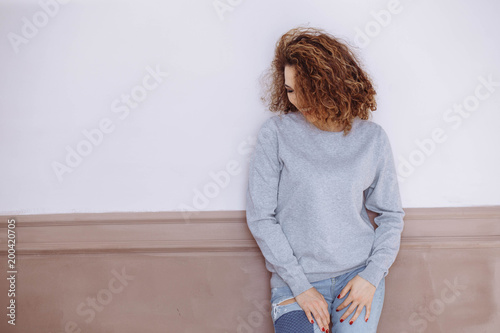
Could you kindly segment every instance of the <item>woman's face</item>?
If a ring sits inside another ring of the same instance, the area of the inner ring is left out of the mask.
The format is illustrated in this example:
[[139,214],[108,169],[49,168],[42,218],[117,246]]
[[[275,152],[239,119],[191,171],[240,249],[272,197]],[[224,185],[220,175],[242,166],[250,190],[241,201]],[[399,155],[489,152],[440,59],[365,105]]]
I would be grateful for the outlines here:
[[286,89],[289,101],[298,109],[297,104],[296,94],[294,89],[295,81],[295,74],[296,72],[294,67],[290,66],[285,66],[284,70],[285,82],[285,89]]
[[295,92],[295,67],[289,66],[285,66],[285,86],[286,92],[288,96],[288,100],[298,109],[300,108],[297,105],[297,95]]
[[301,109],[299,105],[297,95],[295,89],[295,79],[296,71],[294,67],[290,66],[285,66],[284,70],[285,82],[285,90],[286,88],[288,98],[291,104],[293,104],[301,113],[306,114],[307,114],[307,108],[305,109]]

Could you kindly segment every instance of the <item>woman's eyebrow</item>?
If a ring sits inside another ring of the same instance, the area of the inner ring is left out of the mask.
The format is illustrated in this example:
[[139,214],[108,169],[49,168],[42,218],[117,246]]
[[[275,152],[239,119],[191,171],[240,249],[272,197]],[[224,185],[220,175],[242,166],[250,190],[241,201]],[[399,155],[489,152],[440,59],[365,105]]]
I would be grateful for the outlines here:
[[285,83],[285,87],[287,87],[291,89],[294,89],[292,88],[286,84]]

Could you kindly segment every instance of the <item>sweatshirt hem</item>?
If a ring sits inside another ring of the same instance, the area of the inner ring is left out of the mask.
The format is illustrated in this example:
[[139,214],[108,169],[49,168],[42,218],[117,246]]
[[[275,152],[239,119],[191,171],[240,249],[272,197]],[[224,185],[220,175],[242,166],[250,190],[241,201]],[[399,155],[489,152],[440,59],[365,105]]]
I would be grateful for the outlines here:
[[[363,263],[356,266],[345,270],[334,273],[330,272],[326,273],[304,273],[310,283],[316,282],[327,279],[337,277],[344,274],[362,267],[367,265]],[[278,274],[273,272],[271,277],[270,284],[271,288],[278,288],[286,286],[290,287]]]

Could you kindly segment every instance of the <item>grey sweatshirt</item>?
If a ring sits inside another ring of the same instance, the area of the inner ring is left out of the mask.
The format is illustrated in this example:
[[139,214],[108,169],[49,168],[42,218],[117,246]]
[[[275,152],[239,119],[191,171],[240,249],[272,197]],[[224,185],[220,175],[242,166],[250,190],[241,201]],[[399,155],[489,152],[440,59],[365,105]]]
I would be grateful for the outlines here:
[[[370,120],[354,119],[351,132],[345,138],[342,132],[323,131],[308,122],[299,111],[282,115],[273,115],[262,124],[257,137],[256,145],[249,162],[249,178],[246,196],[246,212],[247,224],[265,259],[266,269],[271,272],[271,288],[288,285],[295,297],[312,287],[312,282],[335,277],[367,264],[365,269],[358,274],[376,287],[387,274],[399,251],[405,213],[402,208],[394,160],[388,136],[380,125]],[[378,227],[374,229],[365,208],[380,214],[374,219]]]

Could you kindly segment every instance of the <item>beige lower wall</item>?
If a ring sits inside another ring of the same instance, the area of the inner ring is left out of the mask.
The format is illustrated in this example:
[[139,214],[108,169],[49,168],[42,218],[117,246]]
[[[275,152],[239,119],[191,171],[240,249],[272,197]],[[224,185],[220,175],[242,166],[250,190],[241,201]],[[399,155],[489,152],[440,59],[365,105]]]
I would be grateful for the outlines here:
[[[7,219],[16,219],[16,326],[7,325],[8,283],[5,279],[1,290],[4,318],[0,323],[0,332],[90,332],[94,333],[163,332],[211,332],[272,333],[269,281],[270,273],[265,269],[264,260],[246,225],[245,211],[200,212],[186,216],[179,212],[151,213],[66,214],[48,215],[0,216],[1,269],[7,277]],[[433,332],[498,332],[500,297],[500,206],[491,207],[407,209],[400,252],[386,279],[386,298],[378,332]]]

